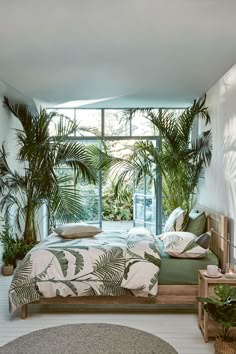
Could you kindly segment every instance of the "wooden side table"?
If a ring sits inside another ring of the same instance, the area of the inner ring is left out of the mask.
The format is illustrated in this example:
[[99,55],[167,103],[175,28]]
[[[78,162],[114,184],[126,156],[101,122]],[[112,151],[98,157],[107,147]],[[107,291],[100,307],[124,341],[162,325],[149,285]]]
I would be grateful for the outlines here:
[[[218,284],[228,284],[236,287],[236,279],[229,279],[224,276],[217,278],[212,278],[206,277],[202,274],[207,270],[199,270],[198,275],[198,292],[200,297],[206,297],[214,295],[214,287]],[[198,302],[198,323],[199,327],[203,333],[205,343],[208,342],[208,337],[215,336],[220,332],[221,326],[216,322],[210,319],[209,318],[208,314],[204,309],[204,303]],[[231,332],[232,335],[235,335],[236,332],[235,327]]]

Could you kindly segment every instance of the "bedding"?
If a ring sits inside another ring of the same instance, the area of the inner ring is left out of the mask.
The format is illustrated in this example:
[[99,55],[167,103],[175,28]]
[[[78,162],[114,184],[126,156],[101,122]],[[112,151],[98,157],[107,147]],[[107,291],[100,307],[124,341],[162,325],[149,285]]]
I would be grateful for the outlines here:
[[84,223],[66,223],[68,224],[63,224],[54,229],[55,233],[64,238],[72,239],[77,238],[92,237],[102,232],[103,232],[103,230],[95,226]]
[[42,297],[49,298],[57,296],[65,297],[69,296],[112,295],[156,296],[158,289],[158,275],[161,262],[156,239],[151,235],[139,233],[132,233],[128,236],[127,232],[103,232],[93,237],[68,240],[54,234],[34,247],[21,262],[15,271],[9,292],[10,312],[22,305],[37,301]]
[[179,207],[175,209],[174,209],[166,221],[165,225],[163,229],[164,232],[175,231],[180,231],[184,228],[186,212],[182,209]]
[[206,228],[206,222],[207,220],[205,212],[200,212],[200,211],[196,209],[192,209],[190,213],[189,214],[189,219],[187,225],[185,229],[186,232],[191,232],[195,234],[197,236],[199,236],[203,234]]
[[[163,251],[171,256],[179,258],[202,258],[206,256],[209,250],[208,247],[202,247],[196,242],[206,234],[200,235],[202,236],[197,237],[193,233],[180,231],[176,232],[172,231],[173,232],[168,232],[164,233],[159,236],[160,240],[164,243],[164,247]],[[209,237],[208,242],[209,244]]]
[[158,277],[158,285],[198,285],[198,269],[206,269],[209,264],[219,265],[218,259],[214,253],[208,250],[208,254],[204,258],[196,259],[178,258],[174,258],[164,252],[164,245],[162,241],[157,237],[158,247],[160,251],[161,261],[161,268]]

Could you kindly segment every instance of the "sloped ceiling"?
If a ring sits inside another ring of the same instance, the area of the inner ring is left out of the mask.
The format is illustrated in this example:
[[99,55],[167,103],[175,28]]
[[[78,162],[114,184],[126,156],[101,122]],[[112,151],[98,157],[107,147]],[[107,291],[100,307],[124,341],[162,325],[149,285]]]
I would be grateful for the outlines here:
[[191,103],[193,99],[202,95],[236,62],[236,0],[230,0],[99,0],[44,0],[38,1],[23,0],[19,1],[0,1],[0,79],[20,92],[26,101],[33,98],[49,106],[73,100],[101,100],[93,107],[127,107],[162,106],[181,107]]

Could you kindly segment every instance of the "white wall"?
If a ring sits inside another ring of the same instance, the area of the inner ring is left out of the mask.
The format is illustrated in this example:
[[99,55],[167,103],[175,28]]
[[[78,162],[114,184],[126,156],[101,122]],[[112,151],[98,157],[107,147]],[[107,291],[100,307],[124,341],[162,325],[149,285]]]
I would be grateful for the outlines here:
[[[229,231],[231,240],[236,245],[236,229],[235,225],[236,219],[236,64],[207,92],[207,100],[206,104],[208,107],[211,120],[211,125],[213,137],[213,156],[211,166],[206,170],[205,179],[200,182],[200,188],[199,203],[224,214],[229,217]],[[236,256],[236,250],[231,247],[231,257],[234,249],[234,259]]]
[[[18,128],[20,127],[19,122],[10,112],[8,109],[3,106],[3,97],[0,96],[0,145],[1,147],[4,141],[6,144],[6,149],[8,153],[9,151],[9,159],[8,157],[9,164],[11,168],[15,169],[19,168],[18,164],[17,163],[16,156],[17,146],[15,142],[15,132],[14,128]],[[2,246],[0,243],[0,267],[2,263]]]

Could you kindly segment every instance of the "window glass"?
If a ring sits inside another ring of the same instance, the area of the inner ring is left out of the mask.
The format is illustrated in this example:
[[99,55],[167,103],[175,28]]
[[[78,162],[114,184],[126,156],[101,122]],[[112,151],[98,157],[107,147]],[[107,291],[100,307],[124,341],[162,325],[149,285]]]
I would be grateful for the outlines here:
[[[55,116],[53,120],[51,122],[49,126],[50,135],[56,135],[57,129],[57,127],[60,122],[60,120],[64,120],[63,119],[62,115],[63,116],[67,117],[72,120],[74,121],[74,109],[58,109],[54,108],[56,109],[47,109],[47,111],[48,113],[53,112],[57,112],[58,116]],[[72,134],[70,135],[75,135],[73,134]],[[60,116],[61,114],[62,116]]]
[[92,136],[96,135],[100,136],[101,134],[101,110],[89,109],[76,109],[76,111],[75,118],[79,128],[79,130],[76,135],[88,136]]
[[132,118],[132,136],[148,136],[157,135],[158,132],[154,125],[146,118],[143,112],[139,111],[137,111]]
[[108,136],[129,136],[130,134],[130,121],[124,118],[124,110],[117,110],[113,109],[111,110],[105,110],[105,123],[104,121],[105,127],[105,135]]
[[145,219],[146,221],[151,222],[155,222],[155,195],[151,196],[147,195],[145,199],[146,208],[145,213],[146,211]]
[[73,120],[74,120],[74,109],[55,109],[55,111],[59,112],[57,113],[63,115]]
[[142,196],[139,197],[137,194],[135,197],[135,208],[136,206],[135,214],[135,218],[139,220],[139,221],[144,219],[144,197]]

